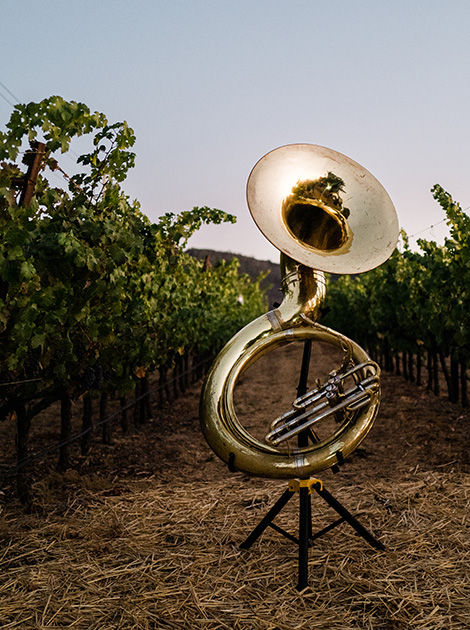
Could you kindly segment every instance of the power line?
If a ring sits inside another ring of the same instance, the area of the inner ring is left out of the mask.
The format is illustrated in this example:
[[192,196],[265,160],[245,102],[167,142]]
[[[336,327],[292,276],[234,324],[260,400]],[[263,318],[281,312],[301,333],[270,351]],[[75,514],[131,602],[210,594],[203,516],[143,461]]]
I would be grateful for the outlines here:
[[409,235],[409,238],[413,238],[418,235],[431,229],[432,229],[437,226],[446,221],[446,219],[443,219],[437,223],[431,225],[411,235]]
[[5,95],[0,92],[0,97],[4,99],[10,106],[14,107],[16,105],[10,101]]
[[[418,235],[431,229],[447,221],[446,217],[440,221],[429,226],[411,235],[409,235],[409,238],[413,238]],[[467,212],[465,211],[470,210],[470,206],[468,206],[464,208],[463,207],[462,212]]]
[[20,100],[4,83],[0,81],[0,86],[14,99],[15,99],[16,103],[12,103],[4,94],[0,93],[0,96],[9,104],[14,107],[16,104],[20,102]]

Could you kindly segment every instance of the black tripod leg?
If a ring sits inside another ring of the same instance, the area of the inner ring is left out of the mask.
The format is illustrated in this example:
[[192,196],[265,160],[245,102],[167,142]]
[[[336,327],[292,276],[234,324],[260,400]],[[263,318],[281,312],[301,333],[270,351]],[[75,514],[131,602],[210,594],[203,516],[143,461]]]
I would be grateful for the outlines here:
[[290,490],[286,490],[251,533],[247,538],[239,547],[243,549],[249,549],[251,546],[270,524],[276,516],[284,507],[293,495],[293,494]]
[[308,556],[309,540],[311,536],[311,496],[307,487],[301,487],[299,491],[299,500],[300,504],[299,513],[299,552],[298,575],[298,583],[297,590],[301,591],[308,586]]
[[385,546],[378,540],[336,499],[324,488],[320,489],[315,487],[316,492],[354,529],[357,533],[373,547],[379,550],[385,550]]
[[301,368],[297,390],[297,397],[304,395],[307,391],[308,387],[307,386],[308,377],[311,354],[312,343],[311,339],[304,340],[304,345],[302,359]]

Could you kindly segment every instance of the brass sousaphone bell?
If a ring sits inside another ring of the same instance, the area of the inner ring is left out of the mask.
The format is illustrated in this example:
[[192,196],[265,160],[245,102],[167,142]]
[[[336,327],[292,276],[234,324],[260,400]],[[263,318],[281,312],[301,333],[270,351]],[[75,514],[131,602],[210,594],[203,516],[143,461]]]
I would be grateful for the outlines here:
[[[360,346],[343,335],[318,323],[325,295],[324,272],[339,274],[358,274],[379,266],[391,255],[397,243],[399,228],[394,206],[381,184],[364,168],[349,158],[331,149],[309,144],[294,144],[275,149],[259,160],[252,170],[247,183],[247,202],[254,221],[270,242],[280,250],[284,298],[280,306],[251,322],[236,334],[219,353],[209,372],[201,395],[200,412],[201,426],[206,440],[215,453],[232,468],[256,476],[285,479],[304,478],[340,463],[355,450],[368,433],[376,416],[380,399],[380,369]],[[293,408],[273,421],[263,441],[254,437],[242,426],[235,411],[234,390],[240,377],[250,365],[269,352],[287,343],[300,340],[329,343],[343,352],[342,364],[328,376],[326,381],[293,402]],[[303,446],[290,444],[289,440],[331,416],[337,421],[328,436]]]

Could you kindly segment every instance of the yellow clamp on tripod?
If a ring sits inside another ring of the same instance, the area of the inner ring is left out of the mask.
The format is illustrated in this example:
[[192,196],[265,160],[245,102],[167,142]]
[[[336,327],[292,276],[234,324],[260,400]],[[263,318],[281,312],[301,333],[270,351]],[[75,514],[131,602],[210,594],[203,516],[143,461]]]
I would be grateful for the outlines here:
[[314,478],[309,479],[294,479],[289,481],[288,488],[290,492],[295,493],[293,492],[299,493],[301,488],[307,487],[309,495],[315,490],[323,491],[323,483],[320,479]]

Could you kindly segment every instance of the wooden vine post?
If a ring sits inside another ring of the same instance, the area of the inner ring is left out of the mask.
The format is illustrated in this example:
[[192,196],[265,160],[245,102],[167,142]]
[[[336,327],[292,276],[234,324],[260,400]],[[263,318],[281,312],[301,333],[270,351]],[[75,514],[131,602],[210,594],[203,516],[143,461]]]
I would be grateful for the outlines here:
[[[28,443],[28,439],[31,422],[31,418],[26,409],[24,402],[20,401],[15,409],[17,418],[17,462],[18,466],[17,477],[17,491],[21,501],[26,505],[30,500],[30,481],[28,471],[28,467],[25,463],[29,454]],[[22,186],[19,202],[19,206],[30,206],[35,189],[38,176],[45,153],[45,143],[34,142],[30,144],[31,150],[25,155],[25,162],[28,166],[27,173],[22,177],[20,182]]]
[[45,144],[40,142],[33,142],[31,145],[31,150],[26,153],[24,162],[28,165],[28,171],[24,177],[22,189],[19,202],[19,206],[30,206],[35,189],[38,176],[45,154]]

